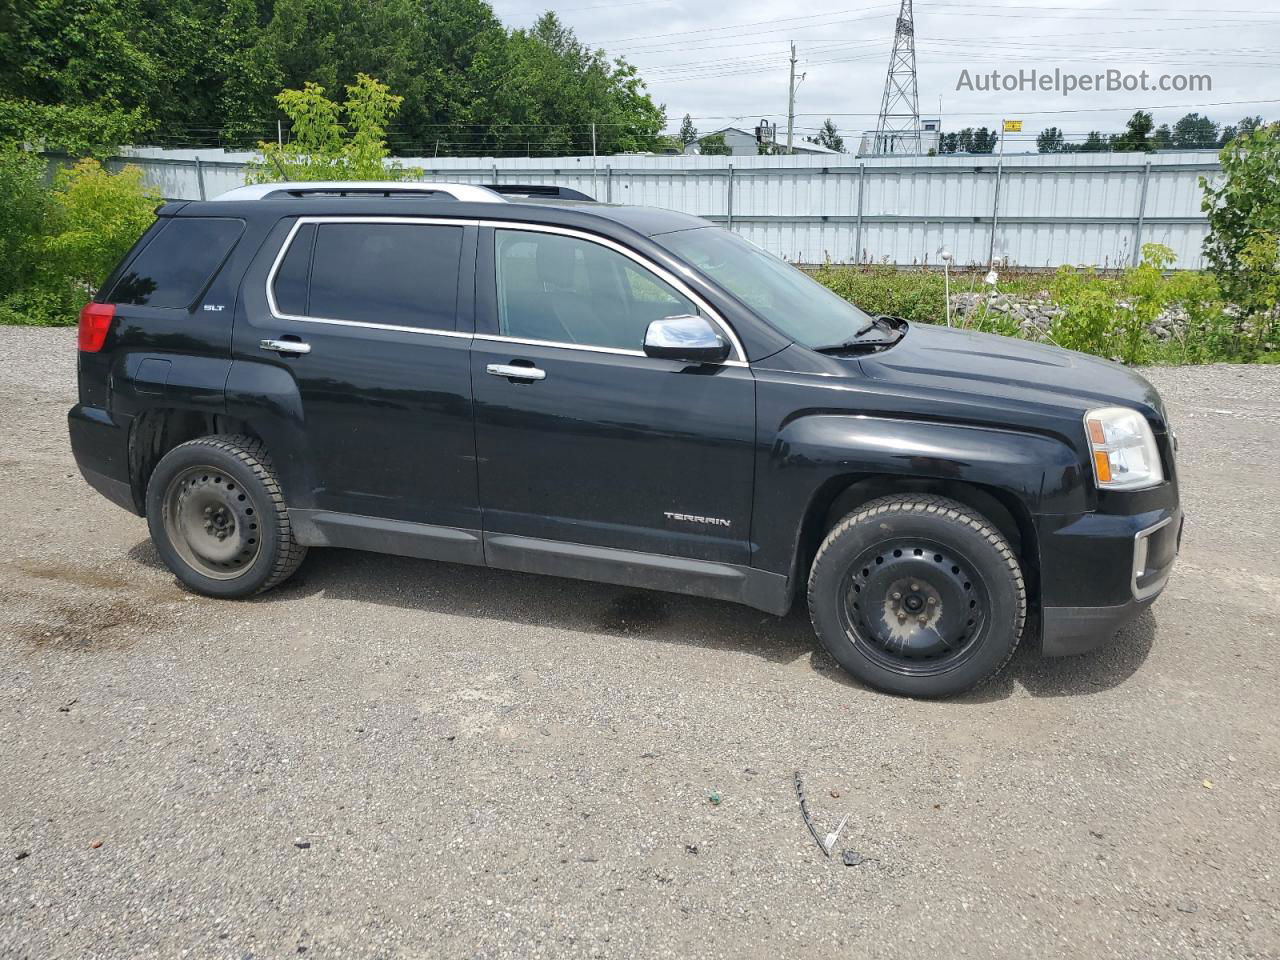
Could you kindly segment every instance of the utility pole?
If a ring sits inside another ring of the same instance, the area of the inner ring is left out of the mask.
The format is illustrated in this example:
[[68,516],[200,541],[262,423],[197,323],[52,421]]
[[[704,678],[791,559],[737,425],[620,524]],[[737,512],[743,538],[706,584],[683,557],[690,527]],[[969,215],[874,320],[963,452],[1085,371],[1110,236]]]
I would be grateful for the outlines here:
[[921,132],[920,125],[912,0],[901,0],[900,12],[896,24],[894,41],[874,142],[873,154],[884,155],[902,151],[894,150],[898,142],[914,140],[914,148],[906,151],[917,156],[920,152]]
[[795,109],[795,95],[797,83],[796,76],[796,46],[793,41],[790,45],[790,68],[787,135],[787,154],[793,153],[793,136]]

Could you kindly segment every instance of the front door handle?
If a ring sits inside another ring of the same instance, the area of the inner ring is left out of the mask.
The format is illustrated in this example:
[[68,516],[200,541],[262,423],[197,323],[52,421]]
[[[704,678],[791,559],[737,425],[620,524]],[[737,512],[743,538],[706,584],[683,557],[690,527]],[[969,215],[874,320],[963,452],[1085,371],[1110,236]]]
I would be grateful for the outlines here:
[[491,375],[515,379],[534,381],[540,381],[546,378],[546,374],[544,370],[535,367],[510,364],[488,364],[485,371]]
[[307,343],[295,340],[263,339],[258,343],[261,349],[280,353],[293,354],[308,354],[311,350],[311,346]]

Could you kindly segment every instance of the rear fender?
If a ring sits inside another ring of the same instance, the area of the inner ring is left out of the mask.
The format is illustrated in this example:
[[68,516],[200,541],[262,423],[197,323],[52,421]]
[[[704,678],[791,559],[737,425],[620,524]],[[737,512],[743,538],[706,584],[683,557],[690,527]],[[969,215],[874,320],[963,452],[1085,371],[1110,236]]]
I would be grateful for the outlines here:
[[226,384],[227,408],[234,417],[243,421],[265,442],[287,501],[292,508],[310,508],[315,506],[316,475],[308,439],[302,401],[295,381],[288,371],[277,365],[240,359],[233,362]]

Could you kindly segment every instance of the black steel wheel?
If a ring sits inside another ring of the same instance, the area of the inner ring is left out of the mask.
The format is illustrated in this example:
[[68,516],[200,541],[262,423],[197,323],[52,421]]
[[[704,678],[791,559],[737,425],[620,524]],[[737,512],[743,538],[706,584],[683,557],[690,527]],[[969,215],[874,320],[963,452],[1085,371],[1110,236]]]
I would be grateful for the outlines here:
[[162,499],[163,523],[167,539],[184,562],[204,576],[217,580],[234,580],[251,567],[261,550],[261,539],[257,513],[249,497],[223,469],[203,464],[187,468],[170,480]]
[[147,515],[153,541],[164,562],[185,585],[199,593],[222,597],[248,597],[277,585],[294,572],[307,551],[295,541],[284,501],[271,461],[261,441],[243,436],[210,436],[183,443],[161,458],[147,486]]
[[1018,562],[1005,538],[983,517],[955,501],[936,496],[915,495],[883,498],[869,503],[834,526],[823,543],[810,571],[809,610],[820,641],[847,671],[868,684],[890,692],[921,697],[945,696],[963,691],[1000,670],[1020,641],[1026,613],[1025,587]]

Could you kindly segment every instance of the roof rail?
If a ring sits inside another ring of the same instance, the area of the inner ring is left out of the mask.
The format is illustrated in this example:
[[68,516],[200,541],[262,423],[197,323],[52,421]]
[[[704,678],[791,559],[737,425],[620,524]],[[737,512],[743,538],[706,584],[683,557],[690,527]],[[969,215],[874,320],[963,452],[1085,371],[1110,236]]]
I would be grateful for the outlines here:
[[500,184],[486,184],[485,188],[503,195],[530,198],[551,198],[569,200],[595,202],[595,198],[575,189],[554,185]]
[[311,196],[360,196],[405,197],[438,196],[466,202],[505,202],[504,197],[490,188],[470,184],[410,181],[316,181],[255,184],[238,187],[212,198],[216,201],[231,201],[300,198]]

